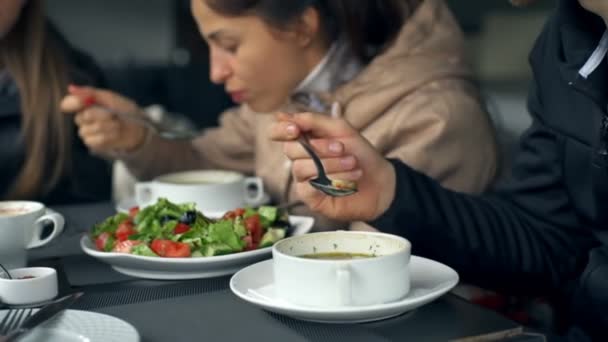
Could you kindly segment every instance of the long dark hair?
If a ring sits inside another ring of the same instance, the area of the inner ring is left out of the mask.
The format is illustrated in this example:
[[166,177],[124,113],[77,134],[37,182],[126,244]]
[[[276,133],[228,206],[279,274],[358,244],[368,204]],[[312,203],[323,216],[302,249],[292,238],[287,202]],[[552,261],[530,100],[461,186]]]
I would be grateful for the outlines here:
[[73,126],[69,118],[61,113],[59,104],[66,91],[68,80],[68,69],[64,57],[48,35],[42,0],[29,0],[23,9],[20,17],[7,36],[0,40],[0,64],[7,70],[14,80],[19,90],[22,116],[21,120],[23,140],[25,145],[25,161],[12,187],[8,192],[8,199],[29,199],[48,193],[69,170],[69,163],[71,156],[71,137]]
[[378,52],[382,48],[396,36],[403,24],[412,14],[423,0],[204,0],[209,7],[220,14],[231,16],[237,16],[251,14],[258,16],[274,27],[283,28],[300,15],[309,7],[314,7],[321,14],[324,30],[329,39],[333,41],[340,35],[346,36],[356,54],[364,61],[372,59]]

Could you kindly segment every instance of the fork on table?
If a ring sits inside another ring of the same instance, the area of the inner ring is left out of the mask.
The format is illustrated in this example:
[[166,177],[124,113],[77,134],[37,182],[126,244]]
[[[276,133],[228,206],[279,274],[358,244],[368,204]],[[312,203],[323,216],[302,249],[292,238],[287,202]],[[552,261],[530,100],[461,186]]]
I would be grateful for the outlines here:
[[22,323],[34,313],[32,308],[10,308],[6,313],[6,314],[0,322],[0,342],[1,342],[3,337],[7,336],[11,332],[19,328]]

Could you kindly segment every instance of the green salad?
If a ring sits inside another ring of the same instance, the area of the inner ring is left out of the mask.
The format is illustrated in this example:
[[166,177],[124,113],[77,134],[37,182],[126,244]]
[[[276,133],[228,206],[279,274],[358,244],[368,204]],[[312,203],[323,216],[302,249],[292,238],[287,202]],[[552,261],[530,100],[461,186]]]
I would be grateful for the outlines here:
[[221,219],[213,219],[206,217],[196,209],[194,203],[175,204],[161,197],[155,204],[144,208],[134,207],[127,213],[118,213],[95,225],[90,234],[99,251],[125,253],[154,257],[205,257],[228,254],[268,247],[284,237],[289,226],[287,213],[271,206],[263,206],[256,209],[246,208],[239,208],[226,213]]

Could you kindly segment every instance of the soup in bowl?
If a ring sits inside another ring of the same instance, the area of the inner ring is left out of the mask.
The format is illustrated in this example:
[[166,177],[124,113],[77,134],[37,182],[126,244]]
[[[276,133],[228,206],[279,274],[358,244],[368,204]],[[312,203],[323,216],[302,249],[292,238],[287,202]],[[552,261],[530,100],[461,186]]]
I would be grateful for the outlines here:
[[289,238],[281,241],[273,246],[273,263],[275,291],[278,297],[294,304],[318,307],[336,307],[372,305],[393,302],[406,296],[410,288],[409,263],[411,252],[411,245],[409,241],[395,235],[371,232],[335,231],[308,234]]

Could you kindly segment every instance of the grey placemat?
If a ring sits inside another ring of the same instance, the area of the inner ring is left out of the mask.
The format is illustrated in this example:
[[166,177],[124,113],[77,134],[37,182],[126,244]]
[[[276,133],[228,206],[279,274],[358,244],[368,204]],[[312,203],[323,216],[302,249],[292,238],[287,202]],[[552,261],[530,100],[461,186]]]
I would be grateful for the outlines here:
[[[444,341],[517,327],[516,324],[492,312],[461,301],[451,296],[447,296],[405,315],[378,322],[363,324],[326,324],[303,321],[264,311],[241,300],[226,289],[197,294],[119,305],[108,305],[90,310],[109,314],[128,321],[136,327],[145,341],[194,341],[198,340],[221,341],[241,341],[245,340],[264,341],[367,341],[371,342],[400,341]],[[137,291],[130,295],[137,296]]]
[[137,278],[131,277],[120,273],[116,271],[109,265],[87,255],[73,255],[61,259],[62,268],[70,286],[80,286],[104,284],[136,280]]
[[85,289],[85,295],[80,298],[78,302],[74,304],[74,308],[87,309],[92,309],[110,306],[133,304],[163,300],[187,296],[209,294],[220,291],[224,291],[228,289],[229,285],[230,275],[225,277],[177,281],[138,280],[123,284],[103,284]]
[[273,315],[245,303],[238,299],[228,289],[211,294],[195,295],[149,302],[100,308],[93,311],[109,314],[122,319],[132,324],[139,332],[145,342],[169,341],[173,342],[210,341],[332,341],[367,342],[385,342],[390,340],[367,329],[362,325],[328,325],[294,320],[280,315]]
[[386,320],[364,324],[343,325],[306,322],[264,311],[237,298],[228,288],[230,276],[225,277],[185,281],[114,284],[84,288],[85,294],[73,308],[108,313],[132,323],[148,341],[193,341],[204,337],[209,340],[227,341],[247,339],[261,340],[328,341],[338,340],[357,341],[443,341],[517,327],[514,323],[495,313],[464,301],[452,295],[447,295],[412,312]]

